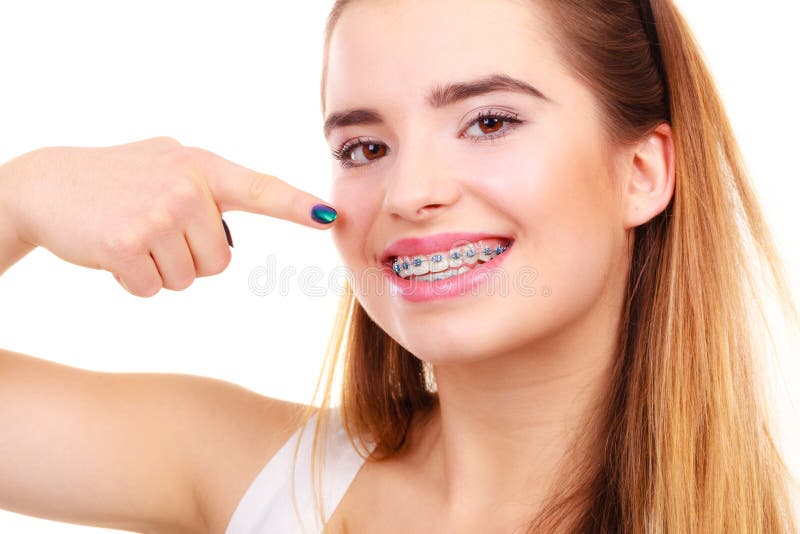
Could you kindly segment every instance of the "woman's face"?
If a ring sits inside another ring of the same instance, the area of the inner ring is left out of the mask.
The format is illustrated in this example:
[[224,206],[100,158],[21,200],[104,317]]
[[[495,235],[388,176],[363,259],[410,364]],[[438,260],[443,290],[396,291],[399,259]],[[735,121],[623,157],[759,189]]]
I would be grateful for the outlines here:
[[[329,143],[343,160],[334,160],[332,199],[341,215],[333,231],[340,254],[352,273],[355,294],[367,312],[387,333],[423,360],[441,364],[528,350],[598,313],[609,313],[628,270],[626,231],[622,222],[620,194],[612,169],[611,151],[601,132],[597,103],[586,87],[571,76],[545,32],[546,22],[530,3],[510,0],[408,0],[353,3],[346,8],[333,33],[324,95]],[[474,250],[464,244],[480,241],[493,252],[475,262]],[[410,266],[396,275],[392,260],[396,255]],[[463,272],[445,280],[429,281],[430,270],[447,275]],[[511,246],[498,256],[497,247]]]

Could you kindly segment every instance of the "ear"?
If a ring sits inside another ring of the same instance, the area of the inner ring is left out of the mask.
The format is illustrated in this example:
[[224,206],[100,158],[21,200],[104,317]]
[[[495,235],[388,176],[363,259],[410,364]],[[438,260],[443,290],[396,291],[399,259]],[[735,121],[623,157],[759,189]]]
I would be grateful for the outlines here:
[[629,175],[623,176],[622,193],[623,223],[626,230],[644,224],[662,212],[666,208],[673,196],[675,184],[675,159],[673,133],[669,124],[663,122],[645,139],[639,142],[633,150],[631,164],[625,166]]

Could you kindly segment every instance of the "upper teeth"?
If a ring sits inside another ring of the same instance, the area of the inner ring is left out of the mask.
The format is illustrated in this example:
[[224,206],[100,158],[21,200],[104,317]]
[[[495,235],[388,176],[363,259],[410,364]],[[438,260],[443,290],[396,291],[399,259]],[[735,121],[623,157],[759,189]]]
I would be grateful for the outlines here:
[[475,264],[479,261],[487,262],[503,253],[508,248],[509,244],[489,246],[480,241],[476,243],[472,243],[446,251],[436,252],[428,255],[406,256],[396,257],[393,262],[393,271],[399,276],[406,278],[413,275],[420,276],[425,274],[442,272],[452,268],[456,269],[465,265],[470,266]]

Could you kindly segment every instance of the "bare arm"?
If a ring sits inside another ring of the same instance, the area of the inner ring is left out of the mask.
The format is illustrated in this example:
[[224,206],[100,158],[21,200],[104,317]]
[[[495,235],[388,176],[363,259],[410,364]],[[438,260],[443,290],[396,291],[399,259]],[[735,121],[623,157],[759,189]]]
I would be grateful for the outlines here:
[[[0,508],[47,519],[146,533],[223,533],[239,499],[260,468],[296,428],[303,406],[268,398],[226,382],[197,376],[136,373],[106,373],[77,369],[0,348]],[[170,138],[158,138],[116,147],[86,148],[61,147],[36,150],[0,167],[0,274],[38,245],[69,262],[111,272],[126,290],[138,296],[148,297],[163,289],[185,290],[195,277],[216,275],[224,270],[231,256],[220,221],[221,210],[237,209],[275,216],[320,228],[327,227],[308,218],[308,211],[319,200],[270,176],[245,169],[201,149],[183,147]]]
[[203,532],[203,518],[193,494],[188,466],[181,447],[187,445],[186,414],[191,408],[181,401],[180,378],[164,376],[156,379],[90,372],[7,351],[0,350],[0,450],[0,506],[11,511],[54,520],[142,532],[154,532],[156,527],[163,532]]
[[261,466],[293,432],[302,406],[264,397],[238,386],[218,380],[186,375],[136,373],[99,373],[71,367],[0,349],[0,504],[0,508],[46,519],[145,533],[222,533],[239,499]]
[[[0,275],[36,247],[22,241],[17,234],[16,229],[7,216],[10,212],[10,208],[0,204]],[[12,179],[16,179],[18,174],[24,172],[22,166],[27,164],[30,156],[26,154],[9,162],[4,165],[0,165],[0,190],[4,183],[9,183]],[[0,203],[4,202],[9,203],[14,200],[7,195],[0,195]]]

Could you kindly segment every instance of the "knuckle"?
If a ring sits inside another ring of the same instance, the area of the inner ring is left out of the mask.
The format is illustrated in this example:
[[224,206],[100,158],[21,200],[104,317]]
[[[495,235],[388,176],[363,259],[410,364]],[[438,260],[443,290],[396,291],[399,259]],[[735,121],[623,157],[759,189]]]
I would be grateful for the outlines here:
[[163,288],[174,291],[180,291],[186,289],[191,286],[194,280],[194,275],[183,275],[185,276],[176,277],[163,284]]
[[229,248],[227,246],[220,253],[216,254],[206,262],[205,262],[197,276],[211,276],[219,274],[225,270],[229,265],[232,258],[232,254]]
[[256,173],[251,180],[248,190],[248,195],[252,201],[260,201],[269,197],[276,184],[274,179],[266,174]]
[[174,231],[176,227],[176,215],[172,213],[172,209],[162,209],[164,208],[151,210],[147,215],[147,226],[149,238],[159,238]]
[[224,271],[229,266],[232,259],[232,253],[229,247],[225,246],[222,251],[218,257],[218,262],[215,266],[214,270],[216,270],[214,274],[218,274]]
[[181,146],[175,149],[176,156],[180,162],[193,168],[196,168],[200,163],[205,161],[210,157],[211,153],[204,149],[198,147],[186,146]]
[[148,275],[141,279],[137,287],[137,296],[145,297],[145,298],[154,296],[163,288],[163,282],[160,276],[156,272],[148,273]]
[[184,152],[191,158],[195,160],[201,160],[206,159],[212,156],[211,152],[203,148],[194,146],[187,146],[182,148],[184,148]]
[[161,288],[160,278],[157,281],[150,277],[143,279],[140,277],[136,277],[135,279],[131,279],[124,283],[120,281],[121,285],[131,294],[138,297],[150,297],[157,293]]
[[174,285],[174,290],[179,291],[184,290],[190,287],[193,283],[195,278],[194,275],[192,275],[183,278],[177,281]]
[[163,193],[176,193],[180,196],[195,199],[199,197],[203,189],[202,185],[205,180],[203,168],[207,165],[206,161],[212,154],[202,148],[178,146],[165,152],[157,157],[154,163],[154,172],[158,177]]
[[104,241],[103,246],[106,253],[113,258],[123,262],[128,262],[140,255],[144,253],[145,249],[142,240],[131,234],[123,234],[121,235],[112,235]]
[[149,298],[154,296],[160,291],[162,287],[160,283],[158,284],[150,284],[145,286],[139,291],[136,294],[141,297],[145,298]]
[[203,196],[202,192],[196,183],[190,180],[182,179],[176,181],[171,185],[169,194],[171,209],[179,218],[190,214],[198,208],[199,203],[203,200]]
[[173,147],[160,156],[165,160],[167,168],[168,167],[174,170],[172,172],[182,173],[189,172],[196,162],[196,156],[192,147],[187,147],[179,145]]
[[168,136],[159,136],[147,140],[152,143],[156,144],[160,146],[171,147],[177,147],[182,146],[180,142],[173,138]]

